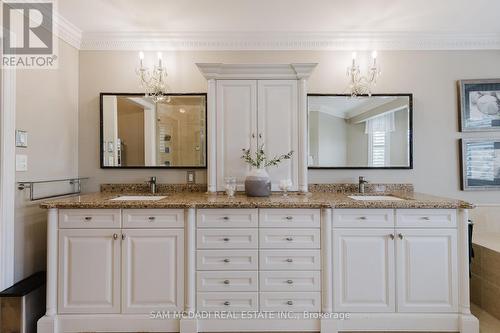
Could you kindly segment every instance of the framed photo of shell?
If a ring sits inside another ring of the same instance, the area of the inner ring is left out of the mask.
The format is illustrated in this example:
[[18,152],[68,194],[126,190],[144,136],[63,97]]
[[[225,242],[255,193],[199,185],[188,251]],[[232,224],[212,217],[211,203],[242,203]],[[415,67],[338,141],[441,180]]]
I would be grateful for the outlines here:
[[464,139],[460,140],[461,144],[461,158],[462,190],[468,191],[473,190],[500,190],[500,138],[496,139],[477,139]]
[[500,79],[483,79],[481,80],[463,80],[459,81],[459,86],[460,122],[461,132],[485,131],[500,131]]

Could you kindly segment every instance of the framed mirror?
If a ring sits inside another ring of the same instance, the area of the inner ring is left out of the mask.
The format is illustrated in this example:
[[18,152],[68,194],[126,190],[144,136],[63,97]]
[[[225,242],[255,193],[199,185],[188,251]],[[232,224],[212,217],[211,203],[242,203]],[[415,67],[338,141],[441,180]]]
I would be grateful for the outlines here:
[[156,104],[140,93],[100,93],[100,160],[101,168],[206,168],[206,120],[207,94],[203,93],[173,94],[168,94],[168,98],[163,102]]
[[308,165],[310,169],[413,169],[413,113],[412,94],[378,94],[358,96],[335,94],[308,94],[308,130],[309,148]]

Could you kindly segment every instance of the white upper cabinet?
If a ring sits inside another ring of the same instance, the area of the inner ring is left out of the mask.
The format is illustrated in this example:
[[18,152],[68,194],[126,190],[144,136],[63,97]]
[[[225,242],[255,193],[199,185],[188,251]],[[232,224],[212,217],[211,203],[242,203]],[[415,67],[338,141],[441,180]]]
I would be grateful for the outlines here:
[[238,184],[238,190],[243,190],[244,182],[245,177],[250,168],[241,158],[242,153],[242,149],[250,148],[254,151],[257,145],[257,80],[219,80],[217,83],[217,116],[216,120],[217,124],[216,138],[217,150],[217,190],[224,190],[224,179],[229,176],[236,177]]
[[298,190],[298,160],[297,156],[298,152],[298,103],[297,80],[258,80],[258,146],[264,144],[264,150],[267,156],[271,158],[274,156],[287,153],[292,150],[294,151],[293,159],[284,161],[277,167],[269,167],[268,171],[272,180],[272,190],[275,191],[279,190],[279,181],[282,179],[291,179],[293,183],[293,190]]
[[249,168],[241,159],[242,149],[251,148],[253,153],[260,143],[265,143],[264,149],[269,158],[293,150],[294,154],[291,160],[285,161],[278,166],[268,169],[272,182],[272,190],[279,190],[279,182],[283,179],[290,179],[293,184],[293,190],[307,191],[307,80],[317,64],[235,64],[205,63],[197,65],[202,74],[208,79],[207,123],[208,127],[207,147],[208,161],[207,180],[209,192],[224,190],[224,177],[232,176],[237,178],[238,190],[244,190],[244,180]]

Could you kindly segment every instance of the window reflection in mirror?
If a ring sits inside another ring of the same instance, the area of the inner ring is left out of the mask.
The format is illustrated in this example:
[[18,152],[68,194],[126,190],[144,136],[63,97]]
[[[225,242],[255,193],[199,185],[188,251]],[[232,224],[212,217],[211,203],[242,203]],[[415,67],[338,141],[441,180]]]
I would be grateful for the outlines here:
[[412,120],[412,98],[411,94],[401,95],[378,95],[353,97],[344,95],[312,95],[308,95],[309,152],[308,163],[310,168],[412,168],[412,162]]
[[142,94],[101,94],[101,167],[131,168],[154,167],[206,167],[206,94],[172,94],[168,100],[156,104]]

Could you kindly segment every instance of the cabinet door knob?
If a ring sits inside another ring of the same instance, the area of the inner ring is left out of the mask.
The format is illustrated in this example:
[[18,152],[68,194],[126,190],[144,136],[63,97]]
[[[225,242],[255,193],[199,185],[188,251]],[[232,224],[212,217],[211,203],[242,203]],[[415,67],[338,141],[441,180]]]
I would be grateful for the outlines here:
[[91,216],[88,216],[84,217],[85,222],[86,221],[88,221],[92,220],[92,217]]
[[390,234],[389,237],[392,239],[390,240],[394,240],[395,239],[395,235],[394,234]]
[[287,300],[287,305],[293,305],[293,301],[289,300],[288,302]]
[[254,138],[255,138],[255,133],[252,133],[251,137]]
[[229,306],[231,303],[228,301],[226,301],[223,303],[225,306]]
[[293,284],[293,280],[287,280],[286,283],[289,284]]
[[404,236],[402,233],[399,233],[398,236],[401,240],[405,237]]
[[368,217],[362,216],[358,218],[361,220],[366,220],[367,218]]
[[224,238],[223,239],[224,242],[229,242],[230,240],[231,239],[226,237]]
[[230,283],[230,281],[226,279],[226,280],[223,281],[224,284],[229,285]]
[[230,262],[230,259],[227,258],[223,260],[223,262],[228,263]]
[[123,241],[126,237],[126,235],[124,234],[123,235],[122,233],[121,238]]
[[287,237],[286,240],[289,241],[293,241],[293,238],[291,237]]
[[113,235],[113,239],[116,240],[118,239],[118,234],[114,233]]
[[259,137],[261,140],[263,136],[262,133],[259,133]]
[[155,217],[153,216],[149,216],[148,219],[150,221],[154,221],[155,219]]
[[292,258],[288,258],[287,257],[286,262],[291,263],[293,262],[293,259]]

